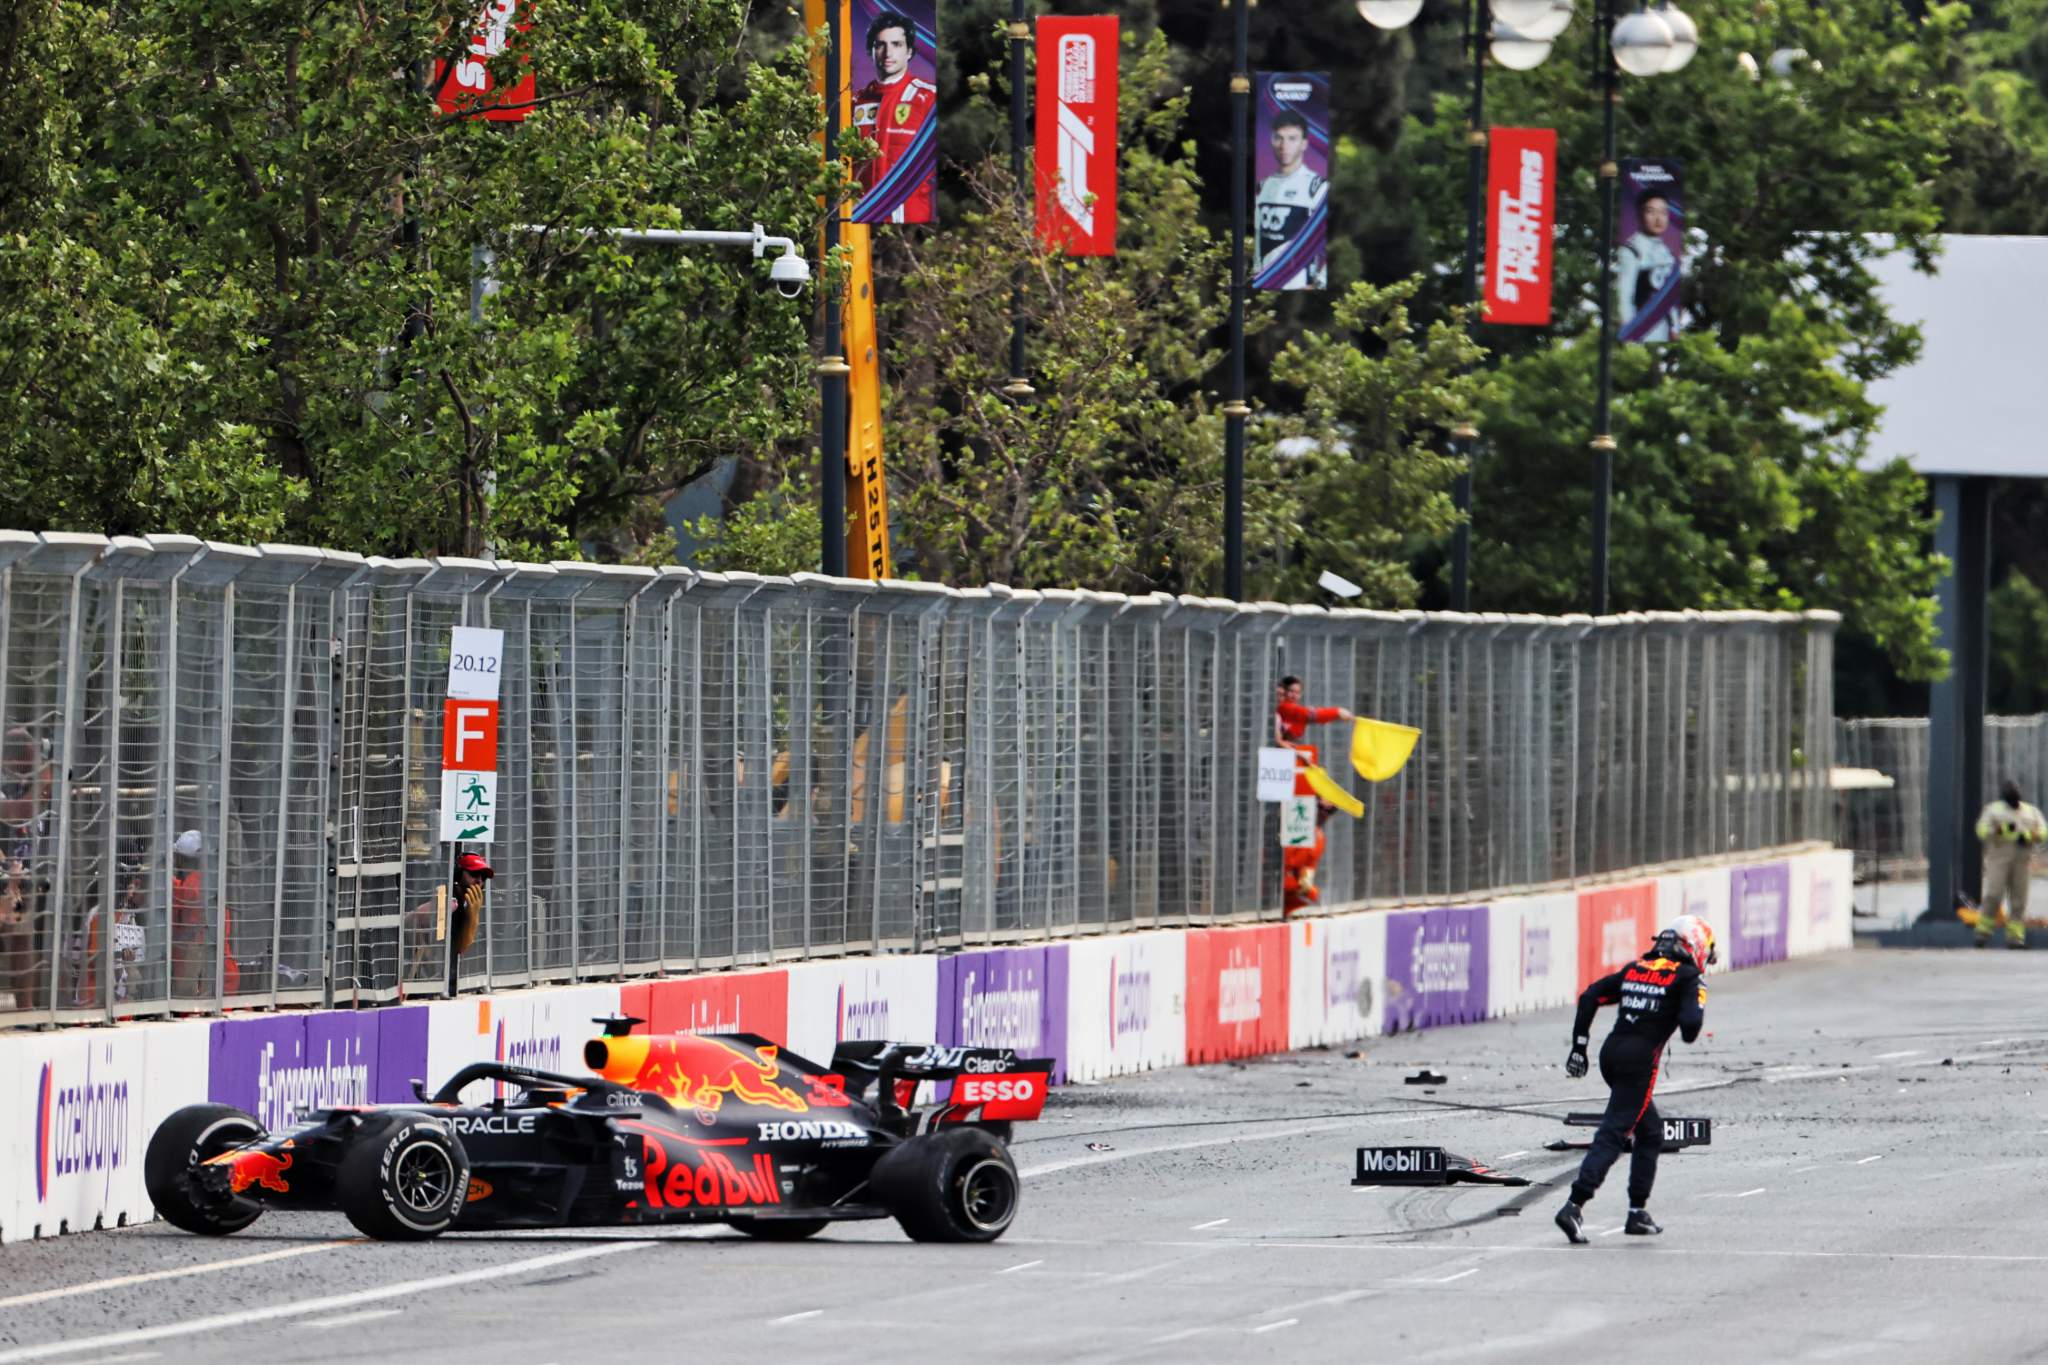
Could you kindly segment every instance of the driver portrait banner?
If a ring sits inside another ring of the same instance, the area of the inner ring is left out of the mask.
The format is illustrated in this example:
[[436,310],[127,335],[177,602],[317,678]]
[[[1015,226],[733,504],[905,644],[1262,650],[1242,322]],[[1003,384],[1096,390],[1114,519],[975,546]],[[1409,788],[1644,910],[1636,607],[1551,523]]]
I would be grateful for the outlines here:
[[853,129],[878,147],[877,153],[855,169],[862,191],[850,214],[852,222],[862,224],[925,224],[935,222],[936,136],[936,0],[852,0],[849,39],[857,44],[852,53]]
[[1075,256],[1113,256],[1117,223],[1117,137],[1119,25],[1118,18],[1045,16],[1037,21],[1036,156],[1036,218],[1039,235],[1047,247]]
[[514,83],[500,86],[494,79],[490,65],[518,43],[518,36],[531,26],[520,12],[523,0],[486,0],[474,17],[463,52],[452,60],[442,58],[435,62],[432,90],[440,111],[498,122],[522,122],[536,100],[537,81],[524,55],[518,60],[525,69]]
[[1321,289],[1327,286],[1327,201],[1329,162],[1328,72],[1259,72],[1253,75],[1257,124],[1255,143],[1255,288],[1269,291]]
[[1629,158],[1620,163],[1619,208],[1613,278],[1614,298],[1620,340],[1627,342],[1667,342],[1679,335],[1683,320],[1680,308],[1686,221],[1683,201],[1682,164],[1677,160]]
[[1551,322],[1553,226],[1556,206],[1556,132],[1552,129],[1495,127],[1488,135],[1487,233],[1488,251],[1484,281],[1484,321],[1498,324],[1545,326]]

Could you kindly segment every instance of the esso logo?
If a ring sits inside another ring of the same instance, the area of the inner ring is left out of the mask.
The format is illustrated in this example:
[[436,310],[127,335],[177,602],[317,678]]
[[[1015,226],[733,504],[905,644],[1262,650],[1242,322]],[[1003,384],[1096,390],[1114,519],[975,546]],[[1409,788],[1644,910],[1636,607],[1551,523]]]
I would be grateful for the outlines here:
[[1032,1075],[994,1077],[962,1077],[955,1082],[956,1092],[953,1102],[963,1104],[983,1104],[995,1102],[1028,1101],[1036,1098],[1040,1095],[1038,1078]]

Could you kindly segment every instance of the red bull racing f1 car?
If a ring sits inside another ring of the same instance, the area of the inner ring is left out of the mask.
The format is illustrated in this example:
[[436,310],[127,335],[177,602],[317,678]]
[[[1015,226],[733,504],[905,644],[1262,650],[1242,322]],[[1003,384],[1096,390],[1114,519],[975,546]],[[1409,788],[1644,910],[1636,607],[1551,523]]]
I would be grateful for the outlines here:
[[[431,1096],[415,1081],[419,1103],[325,1108],[287,1131],[266,1133],[251,1115],[224,1105],[193,1105],[173,1113],[153,1135],[144,1160],[147,1190],[161,1216],[189,1232],[219,1236],[246,1228],[268,1208],[339,1210],[370,1237],[413,1241],[452,1231],[717,1221],[772,1241],[808,1238],[835,1220],[893,1217],[912,1239],[982,1243],[1000,1237],[1016,1215],[1021,1187],[1006,1145],[1011,1122],[1040,1116],[1053,1063],[1000,1049],[875,1042],[842,1043],[825,1069],[749,1033],[633,1037],[633,1020],[610,1020],[584,1050],[592,1075],[574,1077],[486,1061],[463,1067]],[[927,1083],[949,1083],[945,1099],[916,1103]],[[470,1087],[495,1093],[482,1103],[463,1099]]]

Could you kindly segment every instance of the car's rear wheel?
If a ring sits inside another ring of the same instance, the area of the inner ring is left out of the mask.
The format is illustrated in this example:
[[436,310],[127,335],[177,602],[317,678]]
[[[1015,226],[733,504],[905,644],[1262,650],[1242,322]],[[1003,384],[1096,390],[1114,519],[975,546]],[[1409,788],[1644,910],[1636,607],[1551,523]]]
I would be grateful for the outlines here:
[[975,1128],[959,1128],[910,1138],[878,1159],[869,1182],[876,1200],[894,1215],[904,1231],[915,1240],[942,1242],[988,1242],[1000,1237],[1014,1219],[1020,1202],[1021,1182],[1005,1147],[988,1133]]
[[828,1225],[828,1219],[764,1218],[729,1218],[728,1225],[749,1236],[760,1240],[782,1242],[798,1241],[814,1236]]
[[152,1136],[144,1158],[145,1188],[158,1213],[174,1226],[195,1234],[217,1236],[232,1234],[251,1225],[263,1212],[261,1205],[243,1198],[208,1198],[198,1183],[199,1168],[212,1157],[264,1137],[264,1130],[254,1117],[231,1106],[206,1104],[182,1107],[165,1120]]
[[354,1134],[335,1176],[337,1201],[352,1224],[365,1235],[382,1240],[425,1240],[443,1233],[459,1214],[467,1189],[469,1165],[462,1143],[441,1123],[416,1113],[374,1115]]

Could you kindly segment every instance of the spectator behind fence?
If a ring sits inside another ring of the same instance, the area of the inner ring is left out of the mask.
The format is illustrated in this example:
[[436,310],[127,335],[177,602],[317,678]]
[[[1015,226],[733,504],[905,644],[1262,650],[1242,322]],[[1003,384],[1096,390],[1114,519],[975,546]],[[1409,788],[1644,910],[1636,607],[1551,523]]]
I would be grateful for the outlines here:
[[2018,949],[2026,948],[2026,919],[2032,847],[2048,839],[2048,823],[2039,809],[2023,800],[2019,785],[2009,778],[2002,786],[2000,799],[1985,806],[1975,828],[1983,847],[1982,899],[1974,932],[1977,947],[1986,947],[2002,903],[2005,911],[2008,947]]
[[32,1008],[41,1001],[48,979],[49,928],[45,918],[51,874],[51,801],[55,773],[44,747],[26,727],[15,726],[0,736],[0,865],[8,873],[0,888],[0,1008]]
[[[452,917],[448,929],[451,939],[450,963],[472,945],[480,926],[484,907],[485,883],[494,877],[494,870],[483,854],[463,853],[457,857],[450,901]],[[409,949],[405,981],[418,980],[426,952],[439,937],[440,903],[437,897],[422,902],[405,916],[405,936]]]
[[220,996],[227,999],[239,992],[239,967],[229,945],[231,938],[231,911],[222,904],[219,925],[211,924],[203,886],[203,835],[196,829],[183,831],[175,840],[171,894],[173,998],[184,1001],[213,995],[213,964],[217,947],[222,968]]

